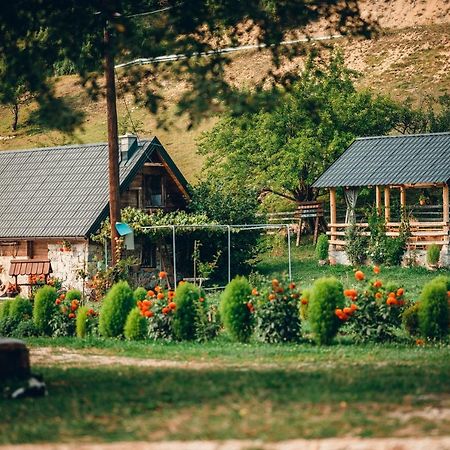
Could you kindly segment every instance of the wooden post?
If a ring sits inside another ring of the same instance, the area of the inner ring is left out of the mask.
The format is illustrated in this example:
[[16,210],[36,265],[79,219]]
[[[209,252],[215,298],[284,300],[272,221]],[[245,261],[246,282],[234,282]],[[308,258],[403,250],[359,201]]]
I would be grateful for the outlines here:
[[[337,223],[336,204],[336,189],[334,188],[330,188],[330,220],[332,225],[331,228],[331,240],[334,240],[336,237],[336,231],[337,231],[335,226],[332,226]],[[335,250],[335,245],[333,244],[331,248]]]
[[390,222],[390,188],[389,186],[385,186],[384,191],[384,196],[385,214],[385,218],[386,222]]
[[402,209],[406,208],[406,190],[405,186],[401,186],[400,189],[400,204]]
[[381,203],[382,202],[381,187],[377,185],[375,189],[376,189],[376,205],[377,213],[380,214],[381,214],[382,210]]
[[443,222],[445,223],[444,228],[444,232],[445,230],[448,234],[449,228],[449,223],[448,225],[449,219],[449,186],[446,184],[444,184],[443,189]]

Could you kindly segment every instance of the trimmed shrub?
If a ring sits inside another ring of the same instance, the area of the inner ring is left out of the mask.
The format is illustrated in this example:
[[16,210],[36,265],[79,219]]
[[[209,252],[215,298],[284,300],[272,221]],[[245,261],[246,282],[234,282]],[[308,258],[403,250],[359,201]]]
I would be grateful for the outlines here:
[[102,336],[109,337],[114,337],[121,336],[123,333],[125,322],[128,314],[135,305],[133,296],[133,292],[126,281],[120,281],[113,286],[107,293],[105,297],[100,311],[99,324],[99,331]]
[[79,290],[75,289],[71,289],[65,294],[65,298],[66,300],[72,302],[70,301],[76,300],[80,301],[82,297],[82,293]]
[[11,336],[17,338],[30,337],[37,336],[39,335],[39,331],[34,323],[32,319],[28,319],[21,322],[20,322],[12,333]]
[[331,343],[339,328],[340,322],[335,312],[336,308],[341,308],[344,304],[343,285],[336,278],[319,278],[313,285],[311,289],[308,310],[309,320],[315,341],[320,345],[327,345]]
[[89,308],[85,306],[82,307],[77,310],[76,323],[76,336],[79,338],[83,338],[85,337],[87,333],[87,329],[88,313]]
[[33,309],[31,302],[28,299],[18,296],[11,303],[9,314],[9,316],[18,322],[18,323],[22,321],[32,319]]
[[192,340],[196,338],[196,327],[198,320],[198,316],[197,308],[201,307],[200,305],[201,292],[198,287],[190,283],[183,283],[177,289],[175,297],[176,308],[173,317],[172,326],[174,337],[179,340]]
[[56,289],[52,286],[46,285],[36,291],[33,312],[33,320],[39,333],[50,335],[52,330],[50,324],[53,315],[55,311],[55,302],[58,297]]
[[0,305],[0,321],[2,321],[6,319],[9,316],[12,300],[4,300],[6,301],[2,301]]
[[419,330],[419,321],[418,314],[420,306],[420,302],[416,302],[404,310],[402,317],[402,322],[404,327],[410,336],[414,336],[418,334]]
[[428,264],[434,266],[438,264],[439,263],[440,255],[440,247],[436,244],[432,244],[428,246],[426,255]]
[[252,334],[252,315],[250,310],[247,306],[252,289],[248,281],[245,277],[235,277],[226,287],[221,297],[220,314],[225,328],[229,333],[233,339],[242,342],[247,342]]
[[318,238],[316,246],[316,255],[319,261],[327,260],[328,258],[328,239],[327,235],[323,234],[321,234]]
[[147,295],[147,291],[146,289],[142,287],[139,287],[134,290],[133,295],[135,302],[141,301],[145,300]]
[[132,309],[128,315],[125,325],[124,330],[124,335],[126,339],[131,340],[141,340],[145,338],[147,334],[147,321],[138,308],[137,307]]
[[448,333],[448,326],[449,314],[448,303],[447,286],[442,277],[438,277],[425,285],[420,296],[420,305],[418,313],[419,327],[421,334],[425,337],[431,339],[440,339],[445,337]]

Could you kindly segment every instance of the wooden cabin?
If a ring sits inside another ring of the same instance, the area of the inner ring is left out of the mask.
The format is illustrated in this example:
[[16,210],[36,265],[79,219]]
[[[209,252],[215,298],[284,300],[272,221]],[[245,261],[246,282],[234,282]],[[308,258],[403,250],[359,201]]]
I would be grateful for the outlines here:
[[[357,138],[350,146],[314,183],[313,187],[328,190],[330,199],[330,211],[328,227],[330,261],[347,264],[345,233],[348,228],[354,224],[365,234],[369,235],[368,224],[365,220],[357,220],[358,194],[362,188],[374,189],[375,204],[380,214],[384,214],[387,236],[398,236],[401,223],[398,216],[393,217],[393,202],[408,213],[411,235],[407,244],[406,258],[415,257],[418,264],[424,264],[426,252],[429,245],[436,244],[441,247],[440,265],[446,266],[450,265],[449,244],[449,192],[450,170],[450,133],[428,134]],[[414,210],[421,212],[417,200],[420,193],[431,189],[435,193],[431,205],[422,205],[433,209],[433,215],[416,214]],[[337,205],[339,193],[345,197],[346,210],[345,217],[338,218]]]
[[[66,287],[80,287],[82,281],[76,278],[77,269],[86,269],[88,263],[104,260],[104,249],[91,241],[91,235],[97,231],[101,223],[109,214],[108,169],[108,147],[106,143],[100,143],[0,152],[0,279],[3,285],[18,279],[18,283],[26,285],[29,277],[35,275],[51,275],[62,279]],[[168,211],[185,208],[188,200],[187,182],[158,139],[140,140],[135,136],[127,135],[119,138],[120,150],[120,199],[122,207],[129,206],[145,210],[149,213],[159,210]],[[140,259],[140,267],[157,270],[160,266],[157,250],[147,243],[137,241],[136,254]],[[42,272],[40,267],[47,267],[46,273]],[[33,264],[38,261],[51,264]],[[26,260],[30,264],[22,264]]]

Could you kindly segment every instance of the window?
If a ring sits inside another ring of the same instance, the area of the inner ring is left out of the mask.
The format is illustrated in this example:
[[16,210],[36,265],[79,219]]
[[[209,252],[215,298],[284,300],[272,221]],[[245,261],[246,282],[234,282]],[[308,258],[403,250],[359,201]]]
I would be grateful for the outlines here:
[[163,192],[162,185],[163,180],[161,175],[153,175],[145,177],[145,207],[163,206],[164,202],[163,201]]

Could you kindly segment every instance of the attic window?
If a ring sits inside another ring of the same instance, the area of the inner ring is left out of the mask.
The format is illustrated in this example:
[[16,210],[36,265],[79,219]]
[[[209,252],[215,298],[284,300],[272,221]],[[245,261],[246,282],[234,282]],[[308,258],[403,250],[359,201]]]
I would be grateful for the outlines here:
[[159,207],[164,205],[163,186],[163,176],[154,174],[156,175],[149,175],[145,177],[145,207]]

